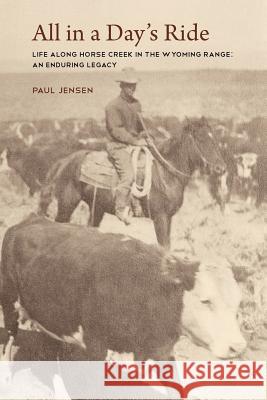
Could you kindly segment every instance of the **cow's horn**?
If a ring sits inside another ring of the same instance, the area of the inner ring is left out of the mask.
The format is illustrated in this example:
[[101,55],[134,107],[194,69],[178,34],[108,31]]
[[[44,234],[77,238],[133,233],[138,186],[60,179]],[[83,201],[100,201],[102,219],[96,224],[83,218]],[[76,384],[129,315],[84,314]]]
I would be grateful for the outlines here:
[[67,343],[76,345],[82,348],[82,349],[86,349],[87,348],[85,343],[84,342],[84,333],[83,328],[80,324],[77,332],[73,333],[73,335],[71,336],[64,335],[62,338]]
[[196,267],[200,265],[200,261],[197,259],[192,255],[188,256],[188,255],[183,253],[176,250],[175,250],[170,253],[165,255],[163,261],[163,266],[170,265],[175,265],[178,263],[183,266]]
[[14,341],[14,336],[10,336],[8,342],[4,348],[2,358],[1,356],[1,361],[11,361],[12,359],[11,355],[12,351],[12,349]]

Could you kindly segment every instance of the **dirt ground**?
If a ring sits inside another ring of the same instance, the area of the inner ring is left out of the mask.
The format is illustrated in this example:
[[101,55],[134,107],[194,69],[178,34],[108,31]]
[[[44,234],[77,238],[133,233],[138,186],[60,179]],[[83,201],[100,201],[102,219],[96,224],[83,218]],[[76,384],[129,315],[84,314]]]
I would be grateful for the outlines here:
[[[173,220],[172,229],[172,248],[193,254],[201,260],[212,259],[217,259],[246,275],[241,284],[243,296],[241,306],[241,319],[242,329],[248,342],[248,349],[242,358],[253,360],[265,360],[267,355],[267,250],[264,246],[264,215],[267,209],[266,203],[259,211],[252,205],[248,205],[237,198],[233,199],[224,216],[220,211],[218,206],[214,204],[209,194],[205,181],[195,176],[191,181],[189,186],[186,190],[184,204]],[[6,229],[20,221],[37,208],[38,197],[29,198],[26,187],[13,172],[6,171],[0,175],[0,242],[2,242]],[[135,219],[130,226],[126,227],[113,216],[105,215],[100,228],[103,231],[108,231],[124,233],[135,237],[149,243],[155,243],[156,239],[152,222],[146,219]],[[205,349],[194,344],[183,335],[176,346],[176,358],[180,360],[191,359],[199,360],[214,359],[211,353]],[[81,204],[73,215],[72,222],[86,225],[88,217],[88,210],[86,204]],[[0,332],[3,325],[2,313],[0,308]],[[51,215],[55,214],[55,207],[51,207]],[[110,353],[108,358],[113,358],[114,354]],[[126,354],[124,360],[130,357]]]

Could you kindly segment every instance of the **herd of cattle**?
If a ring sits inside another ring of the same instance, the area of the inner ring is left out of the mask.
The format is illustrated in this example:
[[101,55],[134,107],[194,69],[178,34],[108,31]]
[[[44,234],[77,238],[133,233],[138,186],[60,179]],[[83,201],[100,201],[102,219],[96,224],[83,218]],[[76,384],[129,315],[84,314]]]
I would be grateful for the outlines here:
[[[123,235],[101,233],[94,229],[52,222],[45,218],[31,215],[28,219],[8,230],[3,241],[0,274],[0,301],[3,308],[5,325],[11,337],[16,337],[18,329],[18,312],[14,307],[15,301],[20,300],[34,324],[45,333],[43,339],[51,350],[48,356],[52,360],[57,358],[62,342],[70,344],[72,354],[78,352],[79,359],[104,360],[108,349],[120,352],[133,352],[137,360],[155,359],[160,360],[173,359],[173,347],[183,328],[191,338],[209,348],[216,357],[223,358],[238,357],[246,347],[246,342],[241,332],[237,317],[241,294],[231,269],[217,264],[192,261],[174,255],[164,254],[162,250]],[[31,196],[40,189],[54,163],[79,149],[96,150],[106,148],[105,128],[93,120],[81,121],[76,120],[58,121],[45,121],[2,124],[0,136],[1,169],[14,168],[28,186]],[[210,176],[209,180],[211,193],[223,209],[233,190],[237,190],[248,198],[256,191],[256,203],[259,207],[266,191],[267,156],[250,151],[248,138],[241,138],[243,151],[234,153],[231,143],[233,138],[217,135],[226,167],[223,175]],[[157,122],[154,140],[166,140],[174,133],[164,121],[147,121],[148,127]],[[70,357],[69,353],[61,356],[66,359]]]
[[[9,167],[14,168],[27,185],[31,195],[38,191],[44,182],[49,170],[56,161],[67,156],[73,152],[84,149],[89,151],[105,149],[106,139],[106,128],[92,119],[82,120],[68,119],[63,121],[51,120],[44,120],[29,122],[8,122],[0,124],[0,170]],[[221,176],[210,175],[209,180],[210,193],[223,210],[231,198],[232,193],[237,194],[247,201],[254,201],[257,207],[261,205],[267,190],[266,186],[267,174],[267,151],[266,138],[264,134],[258,135],[256,131],[254,136],[249,136],[245,133],[233,134],[216,122],[212,121],[211,125],[216,134],[226,166],[225,173]],[[157,117],[146,121],[147,126],[153,129],[155,142],[169,139],[171,135],[181,135],[182,124],[176,117],[162,118]]]

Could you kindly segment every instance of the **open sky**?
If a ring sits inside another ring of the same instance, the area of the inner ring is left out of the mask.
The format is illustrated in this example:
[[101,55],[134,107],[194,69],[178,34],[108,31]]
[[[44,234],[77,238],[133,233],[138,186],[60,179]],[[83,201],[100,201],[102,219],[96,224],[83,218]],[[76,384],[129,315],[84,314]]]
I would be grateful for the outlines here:
[[[119,51],[123,50],[133,51],[137,50],[142,51],[231,51],[234,57],[217,59],[205,58],[194,59],[184,58],[159,58],[120,59],[120,67],[134,63],[138,69],[195,69],[202,68],[267,69],[267,26],[266,22],[267,8],[267,0],[167,0],[163,1],[153,0],[77,0],[73,1],[59,0],[0,0],[0,27],[1,31],[0,48],[1,59],[0,72],[32,72],[32,51],[85,51],[108,50]],[[133,42],[127,42],[122,39],[118,41],[106,42],[106,24],[120,24],[124,29],[146,29],[148,23],[152,24],[150,29],[158,29],[159,39],[153,42],[149,40],[148,31],[145,32],[137,48]],[[207,29],[210,33],[210,39],[205,42],[187,42],[176,41],[168,42],[164,41],[165,24],[172,24],[190,29],[196,21],[201,29]],[[46,30],[49,23],[60,23],[61,42],[33,42],[32,39],[40,23]],[[86,40],[82,42],[66,42],[65,34],[68,23],[73,28],[84,30]],[[99,29],[101,40],[97,42],[91,42],[89,34],[92,29]]]

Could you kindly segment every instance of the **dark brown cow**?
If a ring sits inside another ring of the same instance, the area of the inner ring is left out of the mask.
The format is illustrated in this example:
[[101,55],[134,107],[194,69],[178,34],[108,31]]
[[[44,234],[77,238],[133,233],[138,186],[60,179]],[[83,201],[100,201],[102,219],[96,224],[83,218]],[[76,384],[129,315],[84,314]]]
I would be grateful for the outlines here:
[[58,340],[77,344],[82,348],[81,359],[90,360],[104,360],[108,349],[120,352],[133,352],[137,360],[151,359],[160,360],[172,359],[172,350],[181,333],[181,319],[184,291],[193,289],[199,262],[194,263],[164,255],[161,249],[122,235],[100,233],[96,229],[66,224],[60,224],[32,215],[22,223],[9,229],[6,234],[3,242],[1,271],[2,280],[1,301],[3,309],[5,325],[10,335],[17,336],[17,315],[13,305],[19,298],[21,305],[27,312],[31,319],[37,321],[40,326],[58,337]]

